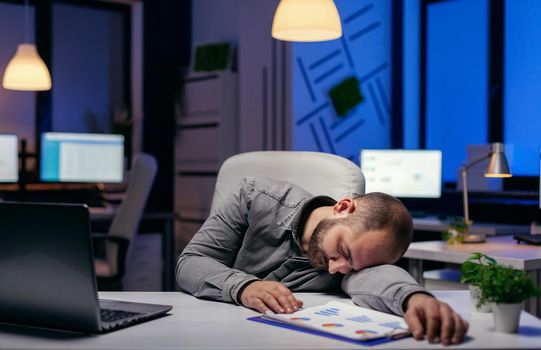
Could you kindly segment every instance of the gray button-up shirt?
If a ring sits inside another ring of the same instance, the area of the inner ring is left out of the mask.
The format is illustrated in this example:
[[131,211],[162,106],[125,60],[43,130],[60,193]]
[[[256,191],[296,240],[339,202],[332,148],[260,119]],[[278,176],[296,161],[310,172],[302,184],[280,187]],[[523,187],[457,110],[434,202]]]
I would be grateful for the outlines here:
[[300,239],[307,216],[316,207],[336,203],[330,197],[315,197],[297,186],[286,182],[266,179],[244,178],[238,188],[225,198],[214,214],[208,218],[178,258],[176,270],[177,281],[182,289],[198,297],[221,301],[238,303],[238,294],[244,284],[254,280],[279,281],[294,292],[306,292],[310,291],[325,292],[342,290],[350,295],[356,304],[401,315],[405,298],[415,292],[424,291],[406,272],[396,266],[386,265],[370,268],[344,276],[339,273],[332,275],[325,271],[312,267],[307,258],[301,254]]

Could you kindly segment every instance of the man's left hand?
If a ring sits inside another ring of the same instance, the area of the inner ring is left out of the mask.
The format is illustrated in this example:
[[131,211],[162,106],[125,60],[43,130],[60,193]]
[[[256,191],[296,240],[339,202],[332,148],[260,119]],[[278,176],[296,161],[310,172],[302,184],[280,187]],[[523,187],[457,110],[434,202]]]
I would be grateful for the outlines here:
[[447,304],[438,300],[430,295],[422,293],[414,293],[408,299],[404,318],[410,329],[414,338],[418,340],[422,340],[425,333],[430,343],[435,343],[438,336],[440,340],[444,345],[456,344],[460,343],[467,332],[469,325],[466,321]]

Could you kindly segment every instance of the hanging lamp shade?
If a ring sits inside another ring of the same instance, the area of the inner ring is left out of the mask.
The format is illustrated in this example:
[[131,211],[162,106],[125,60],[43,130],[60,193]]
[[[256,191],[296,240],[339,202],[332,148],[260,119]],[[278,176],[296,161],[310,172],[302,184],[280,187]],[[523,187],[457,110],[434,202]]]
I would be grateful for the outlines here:
[[50,74],[46,65],[39,55],[34,44],[25,43],[19,44],[15,55],[8,64],[3,79],[3,88],[14,90],[35,91],[42,91],[51,89],[51,81]]
[[342,28],[338,11],[333,0],[281,0],[275,13],[272,26],[272,37],[280,40],[305,42],[324,41],[336,39],[342,37]]

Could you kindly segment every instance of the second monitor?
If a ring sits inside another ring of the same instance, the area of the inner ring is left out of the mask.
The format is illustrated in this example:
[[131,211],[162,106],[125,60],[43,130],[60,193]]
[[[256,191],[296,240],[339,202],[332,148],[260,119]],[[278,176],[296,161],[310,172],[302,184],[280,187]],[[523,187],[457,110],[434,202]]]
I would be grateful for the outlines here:
[[123,135],[103,134],[68,133],[49,132],[42,134],[41,142],[40,175],[41,181],[56,182],[91,182],[118,183],[123,181],[124,159],[124,139]]
[[18,164],[18,139],[17,135],[13,134],[0,134],[0,183],[16,183],[18,180],[18,175],[19,171]]
[[397,197],[408,198],[439,198],[441,195],[441,176],[442,155],[440,150],[393,150],[387,149],[385,150],[362,150],[360,156],[361,168],[365,177],[366,193],[373,192],[383,192]]

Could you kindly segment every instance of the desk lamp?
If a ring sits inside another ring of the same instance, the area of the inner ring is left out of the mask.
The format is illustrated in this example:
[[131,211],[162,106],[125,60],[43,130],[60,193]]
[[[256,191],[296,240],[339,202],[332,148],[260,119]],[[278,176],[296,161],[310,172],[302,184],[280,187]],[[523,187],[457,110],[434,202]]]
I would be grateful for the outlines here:
[[[503,143],[492,143],[490,151],[479,158],[465,163],[460,169],[462,177],[463,187],[464,220],[469,226],[472,222],[469,216],[468,198],[467,179],[467,171],[473,166],[489,158],[490,158],[490,163],[484,175],[485,177],[494,178],[507,178],[512,176],[504,153],[504,147]],[[484,234],[473,234],[469,232],[465,234],[463,242],[466,243],[480,243],[486,241]]]

